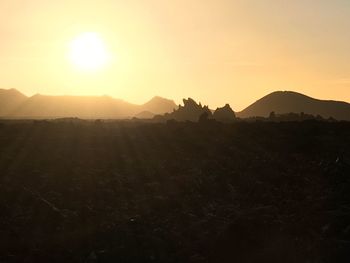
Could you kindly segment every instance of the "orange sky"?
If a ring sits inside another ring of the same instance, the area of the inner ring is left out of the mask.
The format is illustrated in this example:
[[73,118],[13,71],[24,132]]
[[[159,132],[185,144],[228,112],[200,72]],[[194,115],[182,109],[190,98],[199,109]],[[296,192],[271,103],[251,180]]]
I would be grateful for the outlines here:
[[[179,0],[175,1],[149,0],[108,1],[68,0],[53,1],[41,0],[0,0],[0,88],[15,88],[30,96],[35,93],[50,94],[97,95],[106,94],[140,104],[156,95],[171,98],[178,102],[184,97],[192,97],[214,108],[228,102],[234,110],[240,110],[262,96],[275,90],[293,90],[318,98],[350,101],[350,0],[294,0]],[[97,32],[103,39],[109,51],[113,56],[113,61],[104,68],[95,72],[81,72],[76,70],[67,59],[68,45],[75,37],[83,32]]]

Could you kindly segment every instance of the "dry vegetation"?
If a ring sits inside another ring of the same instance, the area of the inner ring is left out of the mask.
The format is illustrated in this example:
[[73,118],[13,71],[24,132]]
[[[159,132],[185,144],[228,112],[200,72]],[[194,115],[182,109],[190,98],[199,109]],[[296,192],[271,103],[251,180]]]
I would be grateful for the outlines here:
[[0,262],[277,262],[350,262],[350,123],[341,122],[329,123],[316,121],[277,123],[183,123],[153,124],[126,122],[88,122],[71,120],[62,122],[48,121],[3,121],[0,126]]

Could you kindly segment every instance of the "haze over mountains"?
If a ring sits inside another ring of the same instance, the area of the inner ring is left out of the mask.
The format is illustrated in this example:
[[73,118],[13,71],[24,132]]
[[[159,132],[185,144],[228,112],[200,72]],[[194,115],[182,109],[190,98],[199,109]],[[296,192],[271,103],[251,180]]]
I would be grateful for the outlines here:
[[9,90],[0,90],[0,116],[11,118],[57,118],[74,117],[92,119],[100,118],[105,119],[111,119],[130,118],[142,112],[149,112],[153,114],[163,114],[171,111],[177,107],[174,101],[165,99],[160,97],[155,97],[149,101],[142,105],[133,104],[125,101],[107,96],[49,96],[37,94],[31,97],[27,97],[14,89]]
[[7,90],[3,89],[0,89],[0,116],[6,116],[10,115],[13,110],[15,109],[25,101],[27,100],[27,97],[18,91],[14,89]]
[[[117,119],[137,117],[140,118],[153,118],[154,115],[160,115],[172,112],[179,107],[173,102],[175,101],[159,97],[155,97],[144,104],[140,105],[130,103],[120,99],[116,99],[108,96],[49,96],[37,94],[30,97],[26,96],[14,89],[0,89],[0,117],[5,118],[36,118],[40,119],[47,118],[59,118],[74,117],[92,119],[100,118],[103,119]],[[236,116],[242,118],[255,117],[257,116],[268,117],[273,110],[276,114],[283,114],[292,112],[297,113],[303,112],[308,114],[319,115],[325,118],[333,117],[338,120],[350,120],[350,104],[346,102],[336,101],[320,100],[309,97],[302,94],[290,91],[278,91],[267,95],[249,106],[241,112],[236,112]]]

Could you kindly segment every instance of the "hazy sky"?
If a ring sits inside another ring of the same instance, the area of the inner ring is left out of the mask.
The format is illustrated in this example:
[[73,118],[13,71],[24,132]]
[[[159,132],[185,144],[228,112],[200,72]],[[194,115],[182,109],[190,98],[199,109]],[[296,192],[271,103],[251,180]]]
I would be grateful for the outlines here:
[[[46,94],[109,95],[137,103],[144,102],[155,95],[171,98],[178,102],[184,97],[192,97],[214,108],[227,102],[236,110],[240,110],[262,96],[275,90],[294,90],[314,97],[350,101],[350,0],[178,0],[174,1],[158,0],[98,0],[94,1],[84,0],[0,0],[0,88],[16,88],[29,96],[37,93]],[[113,55],[113,61],[107,67],[96,72],[79,72],[66,60],[69,43],[82,32],[97,32],[104,40],[108,49]]]

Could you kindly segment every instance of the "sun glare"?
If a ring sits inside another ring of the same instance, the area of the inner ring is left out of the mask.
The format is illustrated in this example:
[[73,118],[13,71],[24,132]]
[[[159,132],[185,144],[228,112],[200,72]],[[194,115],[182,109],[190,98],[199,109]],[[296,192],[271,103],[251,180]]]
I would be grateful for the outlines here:
[[100,69],[104,67],[109,61],[111,56],[108,52],[105,44],[103,40],[97,33],[92,32],[88,32],[80,35],[75,38],[70,44],[69,58],[72,64],[78,69],[84,71],[95,71]]

